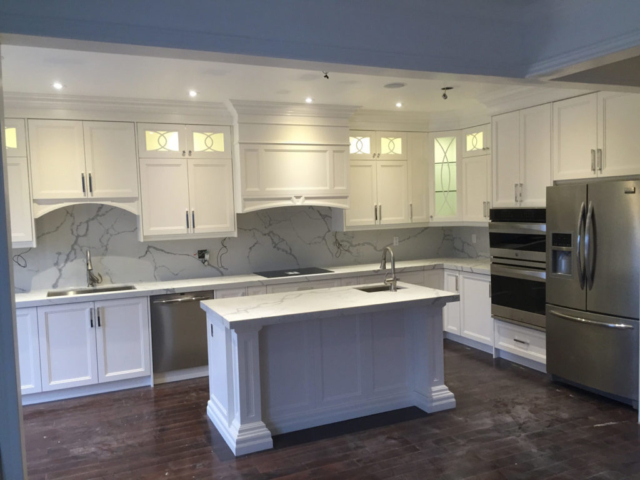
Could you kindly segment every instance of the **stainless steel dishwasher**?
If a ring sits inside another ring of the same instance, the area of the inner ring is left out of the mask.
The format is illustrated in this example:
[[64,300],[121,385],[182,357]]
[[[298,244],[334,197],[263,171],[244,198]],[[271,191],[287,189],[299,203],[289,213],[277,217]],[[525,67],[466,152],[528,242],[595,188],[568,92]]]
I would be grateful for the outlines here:
[[206,314],[200,307],[200,301],[214,298],[213,291],[201,292],[161,295],[151,297],[151,318],[153,369],[154,373],[161,373],[187,369],[208,365]]

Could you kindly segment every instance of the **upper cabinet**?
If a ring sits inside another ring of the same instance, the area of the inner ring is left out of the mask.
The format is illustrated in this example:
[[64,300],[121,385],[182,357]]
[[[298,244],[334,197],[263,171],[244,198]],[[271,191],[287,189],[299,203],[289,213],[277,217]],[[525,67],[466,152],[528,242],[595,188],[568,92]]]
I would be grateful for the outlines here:
[[5,119],[4,128],[7,157],[27,157],[25,122],[23,119]]
[[546,203],[546,187],[551,185],[551,105],[547,104],[492,117],[493,155],[493,207],[544,207]]
[[34,200],[64,200],[91,199],[110,200],[126,198],[133,199],[138,198],[134,124],[121,122],[103,122],[56,120],[29,120],[28,125]]
[[408,158],[407,147],[407,134],[403,132],[386,132],[364,131],[351,131],[349,138],[350,146],[349,151],[351,160],[366,160],[370,159],[389,160],[405,160]]
[[431,197],[431,208],[430,221],[456,221],[460,219],[460,212],[458,204],[460,180],[458,172],[459,155],[460,151],[458,147],[459,137],[459,131],[434,133],[430,135],[431,161],[432,166]]
[[490,151],[491,143],[490,124],[486,124],[475,127],[464,129],[462,133],[463,143],[462,157],[467,157],[487,155]]
[[138,141],[140,158],[231,158],[230,139],[230,127],[223,126],[180,125],[172,124],[138,124]]
[[640,129],[640,95],[614,92],[600,92],[555,103],[553,107],[554,122],[553,141],[553,166],[554,180],[589,179],[587,178],[635,175],[640,174],[640,149],[636,137]]
[[488,222],[491,202],[491,155],[482,155],[462,159],[462,182],[464,189],[464,194],[461,199],[462,203],[462,219],[466,222]]

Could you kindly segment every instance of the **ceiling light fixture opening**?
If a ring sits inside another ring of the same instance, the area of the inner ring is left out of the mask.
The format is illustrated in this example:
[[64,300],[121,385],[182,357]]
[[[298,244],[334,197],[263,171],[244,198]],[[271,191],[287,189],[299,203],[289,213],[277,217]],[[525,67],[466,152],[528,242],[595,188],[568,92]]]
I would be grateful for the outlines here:
[[56,90],[60,90],[63,89],[64,86],[59,82],[55,81],[52,85]]
[[398,108],[401,108],[402,107],[402,103],[400,102],[398,102],[394,105]]
[[313,98],[311,97],[307,97],[305,100],[306,103],[311,103],[313,102]]
[[197,96],[198,95],[197,91],[193,90],[190,90],[189,92],[189,96],[192,97],[192,98]]

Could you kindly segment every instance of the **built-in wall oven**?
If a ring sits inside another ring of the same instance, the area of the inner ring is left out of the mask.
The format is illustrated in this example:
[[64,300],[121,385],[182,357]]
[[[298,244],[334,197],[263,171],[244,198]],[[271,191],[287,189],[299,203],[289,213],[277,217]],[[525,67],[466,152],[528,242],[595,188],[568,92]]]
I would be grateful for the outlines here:
[[511,209],[491,209],[489,229],[491,262],[491,304],[492,316],[501,320],[538,329],[545,329],[546,287],[546,209],[509,208]]

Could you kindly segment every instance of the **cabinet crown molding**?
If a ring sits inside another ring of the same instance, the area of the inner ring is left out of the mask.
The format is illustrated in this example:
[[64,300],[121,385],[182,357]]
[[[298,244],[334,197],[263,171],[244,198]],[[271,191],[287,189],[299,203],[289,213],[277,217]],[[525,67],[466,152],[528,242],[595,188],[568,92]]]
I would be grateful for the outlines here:
[[337,119],[348,120],[361,107],[357,106],[334,105],[328,104],[304,104],[281,102],[271,102],[257,101],[235,100],[231,99],[226,102],[231,113],[236,121],[243,122],[251,122],[255,116],[262,117],[266,116],[277,117],[327,117]]
[[527,108],[557,101],[592,93],[595,90],[590,90],[559,88],[542,88],[538,86],[523,86],[519,87],[511,87],[489,93],[482,96],[478,100],[487,107],[490,114],[494,115]]

